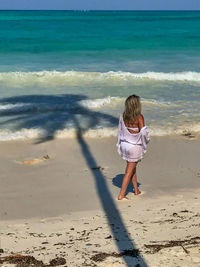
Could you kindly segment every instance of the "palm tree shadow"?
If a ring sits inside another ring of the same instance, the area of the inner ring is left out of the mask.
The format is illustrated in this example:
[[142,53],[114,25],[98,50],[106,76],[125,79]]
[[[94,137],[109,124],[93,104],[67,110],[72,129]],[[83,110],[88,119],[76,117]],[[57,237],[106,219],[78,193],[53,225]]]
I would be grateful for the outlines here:
[[61,131],[67,128],[76,128],[74,121],[74,117],[76,117],[80,124],[81,130],[86,131],[89,129],[93,129],[104,122],[104,125],[110,127],[117,125],[117,119],[114,117],[104,113],[96,111],[93,111],[87,108],[87,103],[83,103],[88,99],[85,95],[68,94],[66,95],[26,95],[0,99],[0,105],[9,106],[9,108],[0,109],[0,117],[5,119],[1,124],[11,124],[15,125],[13,130],[18,131],[22,129],[40,129],[42,133],[37,142],[40,143],[55,139],[57,131]]
[[[127,230],[119,211],[116,206],[111,194],[109,191],[105,178],[101,170],[95,170],[93,166],[98,166],[98,164],[91,152],[83,136],[84,133],[89,129],[93,129],[103,123],[107,127],[116,127],[119,120],[110,115],[98,111],[90,110],[84,105],[81,103],[88,98],[82,95],[61,95],[57,96],[53,95],[35,95],[29,96],[25,95],[15,97],[0,99],[0,105],[10,105],[10,108],[0,111],[0,116],[4,118],[4,124],[13,123],[16,125],[14,129],[19,130],[23,128],[28,129],[33,129],[38,128],[43,131],[43,135],[39,138],[35,144],[37,144],[51,140],[55,138],[57,131],[65,130],[68,125],[74,128],[76,133],[76,137],[81,149],[83,155],[87,164],[90,169],[95,181],[96,188],[111,231],[113,239],[117,246],[119,251],[122,252],[129,250],[129,257],[122,253],[122,256],[124,261],[128,267],[142,266],[148,266],[139,254],[136,258],[135,253],[136,247]],[[139,265],[140,262],[143,265]]]

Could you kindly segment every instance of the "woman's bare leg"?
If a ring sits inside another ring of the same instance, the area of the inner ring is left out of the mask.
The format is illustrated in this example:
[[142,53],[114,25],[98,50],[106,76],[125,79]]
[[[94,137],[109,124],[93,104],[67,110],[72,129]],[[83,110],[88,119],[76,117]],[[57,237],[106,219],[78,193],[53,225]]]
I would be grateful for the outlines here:
[[135,169],[131,179],[132,185],[133,183],[134,190],[134,194],[137,195],[141,193],[139,189],[137,184],[137,180],[136,167],[135,168]]
[[135,162],[127,162],[127,164],[124,177],[122,183],[121,189],[118,197],[118,200],[122,200],[125,196],[128,185],[134,173],[134,171],[136,167],[137,163]]

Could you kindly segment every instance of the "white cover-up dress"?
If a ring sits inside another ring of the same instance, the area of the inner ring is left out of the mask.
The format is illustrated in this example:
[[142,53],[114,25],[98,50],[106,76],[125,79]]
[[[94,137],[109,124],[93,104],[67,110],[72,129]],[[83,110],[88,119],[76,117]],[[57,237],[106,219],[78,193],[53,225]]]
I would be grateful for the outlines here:
[[121,115],[119,120],[118,133],[118,143],[117,141],[118,152],[123,159],[129,162],[136,162],[140,161],[143,157],[147,150],[147,145],[150,140],[149,133],[147,126],[142,127],[138,133],[130,133],[126,126],[125,126],[122,115]]

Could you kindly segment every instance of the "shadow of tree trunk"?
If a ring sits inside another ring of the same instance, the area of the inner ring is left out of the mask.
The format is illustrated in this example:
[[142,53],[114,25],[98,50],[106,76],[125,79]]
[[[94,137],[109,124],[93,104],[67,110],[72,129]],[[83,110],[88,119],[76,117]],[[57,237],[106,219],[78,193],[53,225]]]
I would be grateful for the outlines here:
[[[115,242],[120,252],[124,252],[126,250],[135,250],[136,248],[127,230],[119,211],[116,206],[107,186],[104,176],[100,169],[96,170],[93,168],[98,165],[87,144],[83,137],[83,133],[81,128],[80,128],[78,120],[74,116],[74,121],[76,126],[77,132],[76,136],[81,148],[82,153],[85,159],[87,164],[91,171],[95,181],[96,187],[100,200],[102,206],[104,211]],[[141,266],[136,264],[138,263],[133,263],[131,257],[122,254],[123,259],[126,264],[126,266],[130,267]],[[148,267],[141,255],[137,256],[138,262],[142,264],[142,267]]]

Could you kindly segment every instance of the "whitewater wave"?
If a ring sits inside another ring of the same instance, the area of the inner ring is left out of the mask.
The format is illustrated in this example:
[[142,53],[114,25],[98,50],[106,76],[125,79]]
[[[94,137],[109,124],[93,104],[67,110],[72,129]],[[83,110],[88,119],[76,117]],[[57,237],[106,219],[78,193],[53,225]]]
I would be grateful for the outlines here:
[[82,100],[80,101],[80,105],[87,108],[92,109],[96,109],[100,108],[104,106],[110,106],[110,105],[114,106],[118,104],[121,104],[125,99],[126,98],[114,97],[108,96],[108,97],[96,99],[92,99]]
[[21,109],[19,110],[23,109],[22,110],[31,105],[23,103],[18,103],[16,104],[5,104],[1,105],[0,103],[0,111],[4,111],[16,109]]
[[[154,126],[149,127],[151,137],[152,136],[168,136],[183,135],[186,133],[191,133],[200,136],[200,125],[198,124],[190,125],[189,129],[188,127],[188,123],[187,125],[173,126],[162,127]],[[20,140],[33,139],[45,139],[46,135],[45,136],[45,131],[41,129],[22,129],[22,130],[11,132],[13,131],[7,130],[0,130],[0,141]],[[92,138],[117,137],[117,127],[104,127],[106,128],[92,129],[88,129],[87,131],[83,132],[83,137]],[[56,131],[53,137],[53,138],[57,139],[66,138],[76,138],[77,136],[77,132],[75,128],[67,128],[65,129]],[[48,135],[49,139],[50,135]]]
[[[87,108],[92,109],[96,109],[101,108],[104,106],[115,107],[124,103],[126,98],[122,97],[114,97],[108,96],[108,97],[96,99],[92,99],[82,100],[80,101],[80,105]],[[141,101],[142,105],[145,106],[155,106],[159,107],[168,108],[174,107],[179,105],[178,103],[174,102],[173,103],[169,101],[162,101],[151,99],[146,99],[142,98]]]
[[[82,107],[84,112],[85,109],[97,110],[103,108],[101,107],[115,108],[122,107],[126,98],[122,97],[115,97],[107,96],[109,97],[93,99],[88,99],[77,101],[73,104],[69,98],[69,104],[65,99],[60,103],[56,103],[56,101],[53,103],[43,102],[23,103],[23,102],[11,104],[6,103],[4,104],[0,104],[0,112],[2,113],[6,113],[29,112],[54,112],[58,111],[65,112],[71,112],[75,111],[76,113],[76,109],[80,110]],[[151,99],[146,99],[142,98],[141,101],[143,106],[146,107],[151,107],[155,106],[165,108],[170,108],[179,105],[179,103],[162,101]]]
[[0,72],[0,82],[5,85],[12,87],[27,86],[54,86],[77,85],[83,85],[103,83],[112,85],[113,84],[121,85],[125,82],[133,82],[137,80],[143,80],[147,81],[151,80],[158,81],[169,81],[196,82],[200,82],[200,72],[180,72],[174,73],[152,72],[138,73],[124,72],[120,71],[116,72],[111,71],[109,72],[91,72],[69,71],[64,72],[54,71],[40,71],[38,72]]

